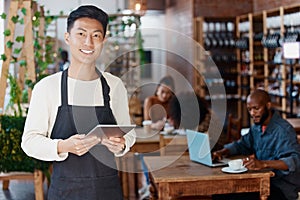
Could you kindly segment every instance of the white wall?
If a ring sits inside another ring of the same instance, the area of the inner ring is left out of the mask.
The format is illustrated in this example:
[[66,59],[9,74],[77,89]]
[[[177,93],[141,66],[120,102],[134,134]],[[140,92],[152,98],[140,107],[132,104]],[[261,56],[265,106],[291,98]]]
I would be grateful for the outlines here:
[[[152,63],[151,67],[152,79],[141,79],[141,85],[152,82],[154,83],[158,83],[162,77],[166,75],[167,70],[165,66],[166,65],[165,44],[165,33],[164,29],[165,25],[165,15],[160,13],[156,14],[151,14],[141,17],[141,29],[142,37],[144,41],[143,46],[144,50],[148,50],[152,51]],[[151,86],[147,87],[147,86],[141,91],[140,98],[142,101],[148,96],[153,94],[156,87]]]
[[166,46],[164,40],[165,42],[165,33],[164,29],[165,25],[165,14],[147,15],[147,14],[141,18],[141,24],[142,36],[144,40],[143,46],[145,50],[153,50],[152,53],[152,81],[158,82],[161,78],[163,76],[166,74],[166,70],[164,67],[166,63],[165,48]]

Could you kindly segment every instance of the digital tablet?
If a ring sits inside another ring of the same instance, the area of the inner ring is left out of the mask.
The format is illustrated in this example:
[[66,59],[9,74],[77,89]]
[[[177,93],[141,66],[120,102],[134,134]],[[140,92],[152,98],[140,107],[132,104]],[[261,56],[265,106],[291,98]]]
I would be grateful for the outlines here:
[[85,136],[96,136],[99,138],[108,137],[106,138],[113,137],[121,137],[128,133],[130,131],[137,126],[135,125],[114,125],[100,124],[96,126]]

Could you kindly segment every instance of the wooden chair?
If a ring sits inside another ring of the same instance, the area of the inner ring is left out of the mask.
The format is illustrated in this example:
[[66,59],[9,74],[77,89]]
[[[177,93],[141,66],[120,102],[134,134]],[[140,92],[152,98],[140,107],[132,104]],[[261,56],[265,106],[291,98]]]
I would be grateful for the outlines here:
[[12,180],[32,180],[34,181],[35,197],[36,200],[44,200],[44,192],[43,188],[44,176],[41,170],[36,170],[32,173],[26,172],[16,172],[4,173],[0,173],[0,181],[2,181],[2,189],[4,190],[8,190],[9,188],[9,181]]
[[231,113],[228,116],[227,134],[226,143],[228,143],[239,140],[241,137],[241,125],[242,123],[241,118],[234,118]]
[[161,156],[168,155],[188,155],[188,149],[187,140],[185,135],[165,135],[161,134],[160,137],[160,154]]

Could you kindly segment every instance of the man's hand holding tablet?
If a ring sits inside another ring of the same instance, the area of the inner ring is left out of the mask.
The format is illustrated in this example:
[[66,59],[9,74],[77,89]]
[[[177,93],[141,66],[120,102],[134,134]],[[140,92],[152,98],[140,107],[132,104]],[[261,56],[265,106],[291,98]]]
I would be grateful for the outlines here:
[[86,135],[86,137],[90,137],[95,136],[100,139],[114,137],[122,137],[134,128],[137,126],[135,125],[114,125],[100,124],[96,126]]

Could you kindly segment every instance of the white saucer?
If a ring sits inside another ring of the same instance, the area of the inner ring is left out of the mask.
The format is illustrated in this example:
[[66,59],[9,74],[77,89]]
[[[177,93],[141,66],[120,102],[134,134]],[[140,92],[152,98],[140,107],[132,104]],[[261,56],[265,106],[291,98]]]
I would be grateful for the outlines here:
[[231,173],[239,173],[246,172],[248,169],[245,167],[238,170],[233,170],[228,167],[225,167],[221,169],[222,172]]

